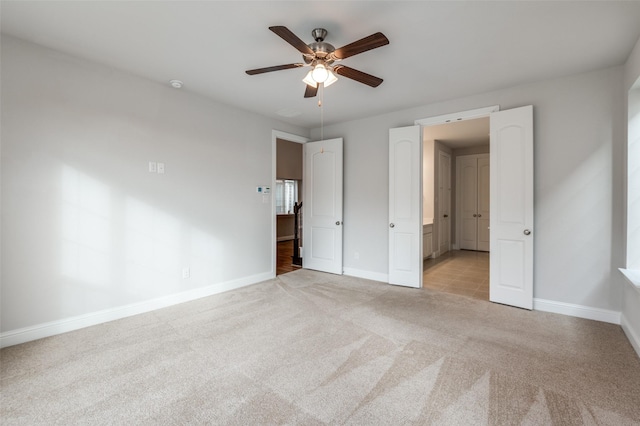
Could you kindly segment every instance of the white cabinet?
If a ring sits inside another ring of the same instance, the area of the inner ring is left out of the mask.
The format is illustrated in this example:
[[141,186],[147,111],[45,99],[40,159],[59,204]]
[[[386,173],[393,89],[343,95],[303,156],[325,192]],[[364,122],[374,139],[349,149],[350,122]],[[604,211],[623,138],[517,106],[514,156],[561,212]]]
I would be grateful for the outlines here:
[[423,227],[423,258],[427,258],[433,255],[432,235],[432,230],[433,224],[424,224]]
[[456,165],[457,173],[457,208],[459,245],[461,249],[485,251],[489,251],[489,223],[490,217],[489,200],[489,154],[458,156]]

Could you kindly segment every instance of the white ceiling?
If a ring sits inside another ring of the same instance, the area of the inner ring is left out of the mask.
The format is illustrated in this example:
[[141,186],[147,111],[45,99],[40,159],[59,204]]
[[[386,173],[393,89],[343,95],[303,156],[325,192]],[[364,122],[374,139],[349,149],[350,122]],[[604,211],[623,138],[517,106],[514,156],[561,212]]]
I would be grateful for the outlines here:
[[[623,64],[640,34],[640,2],[496,1],[419,2],[377,1],[329,2],[313,1],[280,2],[264,1],[164,1],[3,1],[1,5],[1,32],[96,61],[166,84],[171,78],[184,81],[184,89],[247,110],[309,128],[320,126],[320,112],[315,99],[303,99],[305,69],[294,69],[253,76],[246,75],[244,70],[301,61],[301,55],[267,28],[274,25],[286,26],[306,42],[312,42],[310,31],[323,26],[329,33],[326,40],[337,48],[378,31],[384,32],[391,44],[347,59],[343,64],[383,78],[382,85],[374,89],[343,77],[325,91],[324,101],[324,123],[330,124],[560,76]],[[286,115],[300,114],[292,117],[281,117],[278,110]]]

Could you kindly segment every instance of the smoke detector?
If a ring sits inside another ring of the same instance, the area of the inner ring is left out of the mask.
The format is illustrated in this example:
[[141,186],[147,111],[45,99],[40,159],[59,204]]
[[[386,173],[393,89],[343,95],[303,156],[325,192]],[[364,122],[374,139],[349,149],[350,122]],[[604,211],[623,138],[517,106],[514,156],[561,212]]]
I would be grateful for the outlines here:
[[183,84],[183,82],[179,80],[173,79],[174,80],[170,80],[169,82],[172,87],[178,89],[182,88]]

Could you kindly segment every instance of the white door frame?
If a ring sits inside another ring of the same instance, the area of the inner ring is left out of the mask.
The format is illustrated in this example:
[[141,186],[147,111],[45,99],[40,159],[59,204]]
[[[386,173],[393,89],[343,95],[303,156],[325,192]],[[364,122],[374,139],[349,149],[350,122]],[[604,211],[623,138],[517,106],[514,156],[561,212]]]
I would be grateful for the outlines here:
[[414,120],[414,124],[424,127],[435,125],[446,124],[458,121],[487,117],[494,112],[498,112],[500,109],[498,105],[487,107],[453,113],[437,116]]
[[273,279],[276,275],[277,249],[277,234],[276,230],[277,226],[277,221],[275,195],[276,179],[277,151],[277,139],[281,139],[297,143],[303,144],[310,141],[310,138],[305,137],[277,130],[272,130],[272,169],[271,198],[272,236],[271,264],[272,268],[270,274]]

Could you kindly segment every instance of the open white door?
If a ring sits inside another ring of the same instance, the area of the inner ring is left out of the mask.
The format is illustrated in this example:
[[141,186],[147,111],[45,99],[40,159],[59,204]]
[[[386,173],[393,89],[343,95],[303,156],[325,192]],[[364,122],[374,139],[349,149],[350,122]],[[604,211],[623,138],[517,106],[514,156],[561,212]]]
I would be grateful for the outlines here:
[[422,231],[422,150],[421,127],[417,125],[408,127],[390,129],[389,134],[389,283],[399,285],[418,288],[422,287],[422,245],[421,241]]
[[533,308],[533,106],[490,113],[490,160],[491,164],[490,173],[490,301],[528,309]]
[[304,240],[303,255],[303,268],[338,274],[343,274],[343,254],[342,250],[343,242],[342,222],[343,186],[343,142],[342,138],[306,143],[304,147],[304,165],[303,178],[304,184],[303,221],[303,236]]

